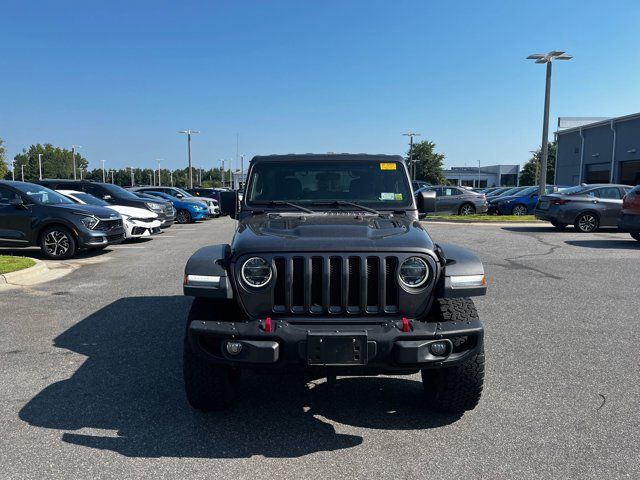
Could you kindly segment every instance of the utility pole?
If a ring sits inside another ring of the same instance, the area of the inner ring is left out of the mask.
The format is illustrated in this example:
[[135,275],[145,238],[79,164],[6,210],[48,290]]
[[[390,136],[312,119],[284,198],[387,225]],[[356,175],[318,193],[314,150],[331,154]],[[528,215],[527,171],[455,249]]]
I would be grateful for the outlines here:
[[102,167],[102,182],[105,183],[106,183],[105,168],[105,160],[100,160]]
[[12,170],[12,181],[15,181],[15,160],[11,160]]
[[173,173],[174,172],[170,171],[170,183],[172,188],[174,186],[173,179]]
[[24,182],[25,181],[24,176],[24,164],[21,164],[21,172],[22,182]]
[[111,182],[112,184],[116,183],[114,181],[114,170],[112,170],[114,169],[110,170],[111,174]]
[[72,145],[72,154],[73,166],[73,170],[74,180],[77,179],[76,166],[76,162],[75,153],[76,149],[78,149],[82,148],[82,146],[76,145]]
[[186,130],[178,131],[178,133],[182,133],[187,134],[188,150],[188,155],[189,177],[189,188],[193,189],[193,175],[192,166],[191,143],[191,135],[201,133],[196,130],[190,130]]
[[412,132],[408,132],[410,133],[404,133],[401,135],[405,136],[409,136],[410,138],[410,143],[409,162],[411,178],[413,180],[415,180],[416,174],[416,167],[413,161],[413,140],[414,136],[421,136],[421,134]]
[[[550,103],[551,77],[552,75],[552,64],[553,60],[569,60],[574,58],[563,51],[552,51],[547,54],[533,54],[528,56],[527,59],[535,60],[535,64],[546,64],[545,105],[544,103],[543,126],[541,156],[541,166],[539,176],[539,196],[545,195],[546,187],[547,166],[548,156],[548,130]],[[579,175],[582,176],[582,171]]]
[[482,161],[478,160],[478,175],[477,188],[480,188],[480,184],[481,170],[481,162]]
[[43,179],[42,170],[42,154],[40,153],[38,154],[39,172],[39,179],[41,180]]
[[130,167],[131,177],[131,186],[133,187],[135,185],[134,172],[133,167]]
[[222,186],[224,189],[226,182],[226,176],[224,166],[224,159],[222,159],[221,162],[221,178]]

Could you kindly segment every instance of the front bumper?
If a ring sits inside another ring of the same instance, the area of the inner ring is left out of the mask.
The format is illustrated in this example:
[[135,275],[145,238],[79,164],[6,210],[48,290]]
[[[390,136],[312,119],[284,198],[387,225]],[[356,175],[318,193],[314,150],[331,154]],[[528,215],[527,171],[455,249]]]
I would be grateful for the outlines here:
[[640,214],[622,214],[618,220],[618,226],[621,230],[632,233],[640,232]]
[[78,246],[81,248],[97,248],[122,242],[125,238],[125,231],[123,227],[106,232],[102,231],[86,230],[78,231],[77,237],[78,241]]
[[[271,332],[265,331],[266,322],[253,320],[240,322],[222,322],[202,320],[193,320],[188,327],[188,336],[192,349],[201,357],[211,363],[262,370],[305,371],[328,369],[345,374],[371,374],[401,372],[411,373],[426,368],[438,368],[456,365],[478,352],[483,342],[483,327],[480,321],[431,323],[409,320],[410,331],[402,332],[402,320],[382,320],[360,324],[356,323],[344,324],[290,323],[285,320],[273,320]],[[440,341],[449,345],[445,354],[438,356],[432,355],[430,344]],[[338,343],[354,344],[355,356],[346,359],[342,350],[335,346],[336,338]],[[229,340],[242,346],[239,353],[231,354],[226,348]],[[321,346],[324,339],[328,352],[321,353]]]

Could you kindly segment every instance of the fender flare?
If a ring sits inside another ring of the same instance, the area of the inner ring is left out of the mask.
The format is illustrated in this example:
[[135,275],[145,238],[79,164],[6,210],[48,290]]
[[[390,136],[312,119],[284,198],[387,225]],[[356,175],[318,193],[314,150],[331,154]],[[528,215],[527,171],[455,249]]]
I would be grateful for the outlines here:
[[233,299],[233,290],[227,269],[227,261],[230,257],[231,249],[228,244],[218,244],[203,247],[196,251],[189,259],[186,264],[184,273],[183,290],[184,294],[188,296],[224,299]]
[[444,264],[443,271],[438,282],[436,290],[436,295],[440,298],[453,298],[477,296],[482,296],[486,294],[486,279],[483,265],[479,257],[469,250],[459,246],[451,244],[442,243],[437,245],[439,256]]

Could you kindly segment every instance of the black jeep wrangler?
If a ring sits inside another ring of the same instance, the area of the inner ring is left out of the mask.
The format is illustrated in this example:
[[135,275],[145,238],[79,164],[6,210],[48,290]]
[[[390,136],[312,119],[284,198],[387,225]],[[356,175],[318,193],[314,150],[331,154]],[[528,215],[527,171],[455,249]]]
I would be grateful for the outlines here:
[[475,408],[481,395],[484,373],[483,328],[471,297],[486,294],[486,284],[483,265],[474,254],[455,245],[435,244],[418,220],[420,215],[435,210],[434,192],[423,192],[414,199],[405,162],[401,156],[335,154],[254,156],[249,169],[247,188],[241,203],[234,192],[222,193],[221,208],[239,221],[232,243],[202,247],[189,260],[185,268],[184,293],[195,297],[188,319],[184,347],[184,382],[189,403],[198,410],[213,410],[231,405],[237,393],[241,370],[305,373],[334,380],[335,375],[422,374],[426,406],[455,413]]

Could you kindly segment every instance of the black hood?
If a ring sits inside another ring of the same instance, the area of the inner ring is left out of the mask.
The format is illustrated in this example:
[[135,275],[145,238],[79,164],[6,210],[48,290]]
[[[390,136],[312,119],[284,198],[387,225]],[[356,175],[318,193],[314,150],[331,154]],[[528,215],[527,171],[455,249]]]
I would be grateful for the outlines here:
[[118,217],[119,215],[117,212],[109,208],[99,206],[78,204],[59,204],[53,205],[57,208],[62,208],[71,213],[76,213],[82,215],[92,215],[101,218],[105,218]]
[[267,214],[251,216],[242,220],[234,237],[232,247],[234,256],[248,253],[271,252],[341,252],[383,251],[408,252],[425,252],[434,248],[433,243],[427,233],[419,222],[402,216],[383,218],[376,215],[347,213],[343,212],[329,212],[309,215],[301,214]]

